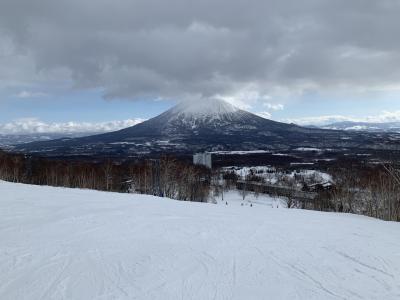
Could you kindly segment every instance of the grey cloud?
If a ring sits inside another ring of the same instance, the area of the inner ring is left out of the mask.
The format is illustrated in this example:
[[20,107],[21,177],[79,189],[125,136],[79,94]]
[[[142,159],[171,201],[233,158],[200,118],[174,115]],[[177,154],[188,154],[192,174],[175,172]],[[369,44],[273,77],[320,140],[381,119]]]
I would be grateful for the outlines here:
[[41,92],[35,92],[23,90],[23,91],[20,92],[14,95],[14,97],[19,98],[32,98],[43,97],[47,97],[48,95],[48,94]]
[[[11,39],[15,56],[26,56],[42,76],[59,69],[68,70],[75,88],[103,88],[105,98],[122,98],[133,99],[151,97],[171,98],[210,97],[217,95],[230,96],[251,85],[261,95],[276,87],[290,87],[312,86],[318,89],[344,85],[358,87],[382,86],[398,84],[400,77],[400,41],[397,36],[400,25],[400,2],[396,0],[369,1],[365,0],[304,0],[300,1],[256,0],[252,1],[230,0],[208,0],[198,1],[176,0],[165,1],[149,0],[132,1],[124,0],[109,1],[103,0],[64,0],[58,1],[2,0],[0,4],[0,39]],[[24,68],[23,60],[19,59],[16,68]],[[9,72],[10,77],[18,76],[19,72]],[[0,71],[2,77],[8,76]]]

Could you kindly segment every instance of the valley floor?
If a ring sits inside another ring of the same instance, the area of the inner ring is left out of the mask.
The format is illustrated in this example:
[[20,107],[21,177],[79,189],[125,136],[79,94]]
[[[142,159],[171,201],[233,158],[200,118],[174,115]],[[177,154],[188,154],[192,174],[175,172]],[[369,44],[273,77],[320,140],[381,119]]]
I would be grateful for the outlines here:
[[354,215],[277,208],[267,205],[220,205],[182,202],[149,196],[23,185],[0,182],[0,299],[213,299],[400,299],[400,224]]

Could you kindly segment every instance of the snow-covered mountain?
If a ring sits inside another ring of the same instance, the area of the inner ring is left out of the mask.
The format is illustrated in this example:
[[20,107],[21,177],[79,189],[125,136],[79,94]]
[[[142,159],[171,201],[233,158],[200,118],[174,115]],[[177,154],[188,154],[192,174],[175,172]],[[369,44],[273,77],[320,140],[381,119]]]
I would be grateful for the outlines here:
[[171,109],[165,112],[164,116],[169,118],[167,122],[171,124],[175,123],[176,121],[189,124],[191,126],[200,126],[206,123],[210,124],[215,123],[213,124],[223,121],[231,121],[234,119],[235,115],[240,114],[240,109],[226,102],[222,101],[214,100],[204,100],[202,101],[183,102],[177,105]]
[[400,132],[400,122],[389,122],[381,123],[359,122],[345,121],[343,122],[338,122],[322,126],[321,128],[328,129],[338,130],[357,131],[381,132]]
[[132,155],[151,153],[179,152],[192,153],[198,151],[237,150],[253,150],[257,149],[276,150],[285,150],[295,147],[316,147],[320,148],[353,147],[364,147],[368,148],[387,147],[396,150],[399,145],[390,140],[382,142],[382,137],[376,135],[302,127],[292,124],[282,123],[266,119],[238,108],[221,100],[204,100],[181,103],[153,118],[134,126],[113,132],[87,137],[30,143],[18,146],[18,150],[29,152],[41,152],[50,155],[88,155],[95,154]]
[[41,133],[19,134],[0,134],[0,147],[8,148],[18,144],[34,142],[35,141],[45,141],[63,138],[72,138],[93,135],[99,132],[84,132],[68,133],[70,132],[64,133],[48,133]]
[[173,138],[177,135],[187,134],[186,135],[200,136],[205,133],[210,134],[229,135],[235,132],[241,132],[254,130],[263,131],[263,135],[273,135],[273,131],[294,129],[295,130],[304,130],[297,126],[268,120],[246,111],[240,109],[222,100],[204,100],[200,102],[187,102],[181,103],[154,118],[140,124],[142,126],[136,126],[119,131],[122,133],[135,132],[140,128],[143,130],[155,131],[165,137]]

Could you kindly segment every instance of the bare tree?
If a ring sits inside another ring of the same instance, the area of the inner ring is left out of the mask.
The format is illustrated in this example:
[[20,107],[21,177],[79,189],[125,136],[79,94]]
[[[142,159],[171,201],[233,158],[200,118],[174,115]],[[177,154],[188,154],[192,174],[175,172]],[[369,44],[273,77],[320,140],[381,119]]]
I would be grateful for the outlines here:
[[110,190],[110,188],[112,181],[112,176],[113,164],[111,160],[109,158],[103,165],[103,169],[105,181],[105,190],[108,191]]

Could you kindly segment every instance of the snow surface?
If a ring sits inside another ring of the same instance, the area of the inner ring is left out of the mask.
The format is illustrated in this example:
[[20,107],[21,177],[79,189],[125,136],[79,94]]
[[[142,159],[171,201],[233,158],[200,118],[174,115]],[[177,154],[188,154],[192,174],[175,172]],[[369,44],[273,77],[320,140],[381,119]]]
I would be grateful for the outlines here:
[[235,113],[240,110],[238,108],[222,100],[216,99],[204,99],[200,101],[199,100],[193,101],[187,101],[180,103],[173,108],[172,107],[172,111],[177,114],[183,114],[193,116],[218,116]]
[[207,152],[213,154],[231,155],[243,155],[252,154],[256,154],[273,153],[269,150],[250,150],[246,151],[215,151]]
[[[175,130],[180,127],[185,127],[190,128],[193,130],[199,127],[228,125],[236,122],[233,121],[243,120],[244,116],[251,114],[241,110],[234,106],[222,100],[216,99],[202,99],[204,100],[188,101],[180,103],[161,115],[165,117],[164,123],[169,130]],[[246,125],[247,128],[250,125]]]
[[272,208],[287,208],[287,199],[283,197],[272,196],[265,194],[259,194],[257,197],[254,192],[246,191],[245,197],[244,201],[240,190],[230,190],[224,192],[223,197],[221,193],[217,196],[213,196],[213,200],[215,204],[226,205],[232,205],[239,206],[243,205],[247,206],[252,205],[263,205]]
[[246,206],[191,203],[140,195],[110,193],[82,190],[32,186],[0,182],[0,299],[213,299],[400,299],[400,224],[354,215],[283,209],[273,209],[263,205]]
[[295,151],[306,152],[310,151],[311,152],[322,152],[323,150],[319,148],[307,147],[301,147],[294,149]]

